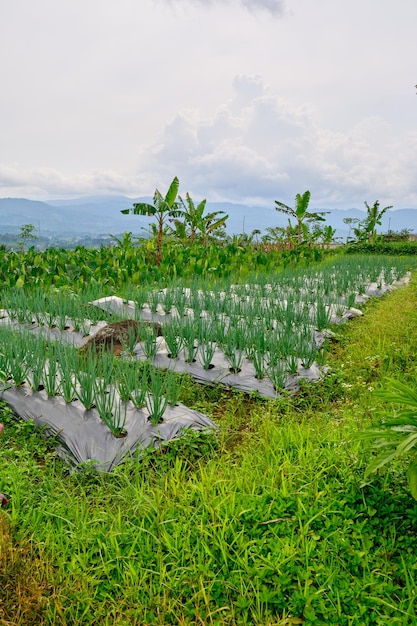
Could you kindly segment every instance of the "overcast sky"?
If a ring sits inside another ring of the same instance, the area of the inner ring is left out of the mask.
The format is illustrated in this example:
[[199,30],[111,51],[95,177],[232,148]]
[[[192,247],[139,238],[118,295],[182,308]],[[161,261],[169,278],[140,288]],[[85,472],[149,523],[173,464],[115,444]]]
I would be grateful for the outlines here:
[[417,209],[417,0],[0,0],[0,197],[61,198],[95,194],[151,195],[157,186],[164,194],[175,174],[180,178],[180,193],[188,192],[197,199],[224,200],[272,206],[275,199],[292,204],[296,193],[311,190],[313,206],[329,208],[363,207],[365,201]]

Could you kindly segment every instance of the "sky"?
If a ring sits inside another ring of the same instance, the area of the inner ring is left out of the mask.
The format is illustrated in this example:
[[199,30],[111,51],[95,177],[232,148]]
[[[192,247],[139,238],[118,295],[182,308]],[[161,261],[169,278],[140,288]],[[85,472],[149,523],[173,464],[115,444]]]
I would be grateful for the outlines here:
[[363,208],[364,202],[417,209],[417,0],[58,0],[0,0],[0,197],[21,197],[43,200],[105,194],[149,197],[157,187],[164,195],[175,175],[180,179],[180,194],[190,193],[193,198],[274,206],[274,199],[293,205],[296,194],[311,191],[311,206],[326,208]]

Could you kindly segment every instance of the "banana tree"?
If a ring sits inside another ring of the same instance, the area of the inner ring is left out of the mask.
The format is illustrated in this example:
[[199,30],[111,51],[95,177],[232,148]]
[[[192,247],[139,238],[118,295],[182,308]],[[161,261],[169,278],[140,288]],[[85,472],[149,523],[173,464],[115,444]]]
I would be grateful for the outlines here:
[[370,207],[367,202],[364,203],[367,210],[367,215],[364,221],[365,230],[368,234],[368,239],[370,243],[374,243],[376,238],[376,226],[382,224],[382,218],[386,211],[392,208],[392,206],[388,206],[380,210],[379,207],[379,202],[378,200]]
[[156,265],[160,265],[162,258],[162,249],[163,235],[167,220],[177,217],[179,213],[178,204],[176,200],[178,194],[179,184],[179,179],[175,176],[164,198],[158,189],[155,190],[153,198],[153,204],[145,203],[134,203],[132,208],[121,210],[122,214],[147,215],[156,217],[157,226],[156,247]]
[[305,220],[326,221],[322,216],[326,213],[324,212],[309,212],[308,207],[310,200],[310,192],[307,191],[302,194],[297,194],[295,200],[295,208],[292,208],[281,202],[275,200],[276,210],[292,217],[296,220],[297,241],[298,245],[302,243],[303,237],[303,224]]
[[191,244],[198,237],[203,245],[207,244],[211,235],[219,234],[221,228],[223,228],[229,216],[222,211],[212,212],[204,215],[204,211],[206,206],[206,199],[202,200],[197,206],[187,192],[185,201],[179,196],[179,209],[176,216],[177,219],[173,219],[177,232],[188,232]]

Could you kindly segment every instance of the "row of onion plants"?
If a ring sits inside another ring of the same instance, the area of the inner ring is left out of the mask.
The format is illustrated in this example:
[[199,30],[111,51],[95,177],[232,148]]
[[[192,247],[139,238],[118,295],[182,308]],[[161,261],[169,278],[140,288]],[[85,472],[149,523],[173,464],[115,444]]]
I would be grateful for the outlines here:
[[141,409],[146,407],[150,422],[155,425],[160,422],[168,405],[175,405],[178,401],[181,385],[181,378],[173,372],[162,372],[135,360],[117,360],[108,352],[90,351],[81,358],[75,349],[55,341],[48,341],[29,332],[16,331],[3,326],[0,330],[1,347],[0,352],[0,379],[4,386],[20,387],[26,382],[34,392],[44,391],[48,397],[62,396],[67,404],[77,400],[88,410],[95,408],[103,421],[115,435],[123,432],[129,402],[134,408]]
[[[243,284],[224,284],[215,289],[202,289],[197,284],[185,289],[181,284],[162,290],[130,292],[138,315],[147,306],[152,313],[167,317],[164,327],[165,345],[171,358],[183,357],[189,364],[198,359],[205,370],[211,367],[215,349],[221,350],[230,366],[230,372],[238,372],[245,358],[253,363],[257,378],[270,377],[276,388],[284,386],[287,373],[296,375],[300,367],[308,368],[316,361],[323,363],[326,345],[317,341],[316,331],[329,327],[333,315],[342,316],[346,309],[355,305],[357,294],[363,294],[371,283],[376,283],[380,288],[384,284],[391,284],[402,277],[408,269],[408,261],[366,257],[359,259],[343,259],[334,264],[301,272],[293,270]],[[158,351],[158,340],[151,334],[142,347],[146,357],[152,359]]]

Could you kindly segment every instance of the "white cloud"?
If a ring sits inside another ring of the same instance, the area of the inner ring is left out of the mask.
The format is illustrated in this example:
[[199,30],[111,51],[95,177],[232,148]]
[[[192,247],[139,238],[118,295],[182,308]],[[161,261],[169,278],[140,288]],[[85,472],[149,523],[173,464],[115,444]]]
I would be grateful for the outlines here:
[[41,199],[67,197],[73,197],[85,195],[104,194],[136,194],[138,187],[138,181],[132,178],[125,177],[112,172],[99,171],[82,174],[68,175],[54,169],[46,168],[40,168],[24,170],[18,167],[0,164],[0,188],[2,197],[28,197],[32,199]]
[[273,199],[292,200],[296,193],[310,189],[314,205],[327,207],[362,205],[364,200],[380,198],[383,203],[416,202],[417,196],[413,168],[417,155],[413,133],[399,137],[381,116],[366,118],[345,133],[332,131],[318,125],[316,111],[309,106],[292,107],[283,100],[269,93],[259,77],[239,76],[233,82],[235,93],[231,100],[219,106],[212,117],[202,116],[196,111],[184,110],[166,127],[160,137],[139,156],[139,169],[159,183],[165,178],[165,185],[176,174],[189,191],[203,197],[233,201],[272,203]]
[[[253,12],[260,11],[266,11],[274,15],[283,16],[286,12],[286,0],[180,0],[184,3],[201,6],[235,4],[240,5]],[[169,4],[178,3],[178,0],[163,0],[168,2]]]

